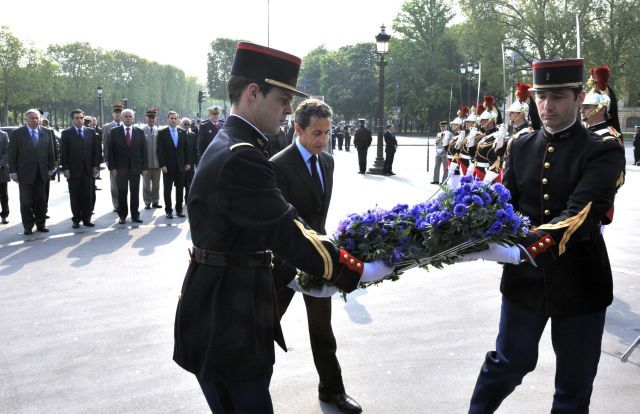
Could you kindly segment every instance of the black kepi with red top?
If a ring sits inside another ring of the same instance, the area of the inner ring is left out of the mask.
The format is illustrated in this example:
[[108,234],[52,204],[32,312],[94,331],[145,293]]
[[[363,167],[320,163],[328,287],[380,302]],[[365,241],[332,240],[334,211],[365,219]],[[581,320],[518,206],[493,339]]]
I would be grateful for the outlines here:
[[242,76],[258,82],[262,82],[288,90],[299,96],[307,97],[308,95],[296,89],[297,80],[301,63],[301,59],[293,55],[274,49],[247,42],[239,42],[236,51],[231,72],[232,75]]
[[532,65],[533,73],[533,87],[528,91],[556,90],[561,89],[581,88],[583,84],[584,70],[584,59],[562,59],[558,60],[534,60]]

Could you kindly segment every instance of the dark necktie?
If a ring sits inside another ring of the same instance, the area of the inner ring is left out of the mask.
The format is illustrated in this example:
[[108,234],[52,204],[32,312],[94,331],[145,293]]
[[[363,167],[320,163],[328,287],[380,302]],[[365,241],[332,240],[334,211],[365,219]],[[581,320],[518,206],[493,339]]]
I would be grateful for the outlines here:
[[126,128],[125,137],[126,142],[127,146],[130,146],[131,139],[130,134],[130,128]]
[[323,190],[322,184],[318,173],[317,162],[317,155],[313,154],[310,159],[311,169],[312,180],[316,186],[316,187],[319,191],[319,193],[323,195],[324,191]]
[[77,130],[77,134],[82,138],[83,138],[82,129],[78,128]]

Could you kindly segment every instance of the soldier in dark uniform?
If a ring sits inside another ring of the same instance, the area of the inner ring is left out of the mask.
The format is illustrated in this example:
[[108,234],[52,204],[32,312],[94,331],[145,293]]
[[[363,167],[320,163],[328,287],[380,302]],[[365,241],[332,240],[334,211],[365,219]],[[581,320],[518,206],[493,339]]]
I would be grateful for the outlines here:
[[394,128],[393,124],[389,124],[383,136],[385,144],[385,158],[384,163],[383,174],[389,176],[396,175],[392,170],[394,157],[398,146],[397,140],[394,132],[395,128]]
[[335,135],[337,142],[339,151],[343,149],[345,134],[344,130],[342,125],[337,125],[335,128]]
[[476,109],[472,107],[464,121],[464,138],[461,143],[459,139],[457,142],[457,147],[459,150],[459,163],[461,175],[468,175],[472,174],[473,166],[472,161],[475,154],[475,146],[476,140],[480,140],[481,136],[476,124],[477,120]]
[[345,124],[343,128],[344,135],[344,139],[345,151],[350,151],[351,140],[350,129],[348,124]]
[[530,218],[532,229],[518,246],[491,245],[488,250],[466,256],[505,263],[501,279],[502,307],[496,350],[488,352],[478,378],[470,403],[470,413],[491,413],[498,409],[501,403],[536,365],[540,338],[547,322],[551,320],[551,337],[556,358],[555,390],[551,412],[587,413],[600,355],[606,309],[612,302],[612,273],[604,240],[600,231],[601,218],[612,204],[617,188],[623,179],[625,162],[624,149],[617,139],[594,134],[582,126],[576,115],[584,98],[582,90],[583,59],[568,59],[553,61],[533,61],[535,101],[543,123],[542,130],[512,140],[503,181],[510,192],[515,209]]
[[499,130],[495,124],[496,115],[494,111],[486,110],[480,115],[480,127],[483,131],[483,135],[476,145],[476,150],[474,160],[474,169],[473,176],[488,182],[493,182],[500,177],[501,163],[501,157],[505,139],[507,132],[506,125],[502,124]]
[[636,134],[635,132],[633,144],[634,150],[634,164],[636,165],[640,165],[640,126],[635,126]]
[[219,117],[220,112],[219,108],[214,106],[209,108],[208,107],[209,119],[202,123],[199,127],[197,135],[198,151],[199,160],[202,157],[206,149],[214,138],[221,127]]
[[372,142],[372,136],[370,130],[365,127],[365,120],[360,118],[359,122],[359,126],[356,130],[354,134],[354,145],[356,146],[358,153],[359,169],[358,174],[366,174],[367,155],[368,149]]
[[[286,351],[285,345],[274,300],[274,282],[272,274],[272,252],[297,268],[325,278],[348,293],[358,286],[359,281],[377,280],[392,271],[378,262],[364,263],[320,237],[303,223],[292,206],[283,199],[265,152],[267,141],[264,134],[274,134],[292,111],[291,104],[294,95],[305,96],[295,88],[301,60],[295,56],[255,44],[240,42],[237,48],[228,85],[231,114],[203,156],[192,184],[188,205],[190,229],[194,245],[176,313],[174,359],[183,368],[195,374],[211,408],[215,413],[273,413],[272,404],[268,389],[274,362],[274,340]],[[295,287],[295,280],[287,285]]]

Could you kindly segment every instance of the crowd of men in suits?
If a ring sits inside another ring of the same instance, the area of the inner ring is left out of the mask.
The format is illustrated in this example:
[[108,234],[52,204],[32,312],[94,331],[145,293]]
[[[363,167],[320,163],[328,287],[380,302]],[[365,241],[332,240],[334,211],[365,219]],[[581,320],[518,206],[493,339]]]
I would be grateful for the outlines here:
[[21,219],[25,235],[31,235],[34,230],[45,233],[50,231],[46,226],[50,180],[57,169],[66,178],[68,185],[73,228],[96,226],[91,220],[96,200],[96,180],[100,180],[100,165],[104,162],[109,172],[110,192],[114,212],[118,214],[118,223],[124,224],[129,214],[133,223],[143,223],[139,211],[140,176],[143,178],[143,201],[145,209],[160,208],[159,185],[161,172],[163,179],[165,211],[168,220],[175,216],[184,217],[183,208],[199,158],[220,128],[218,107],[209,108],[209,119],[193,130],[190,118],[180,118],[176,112],[170,111],[166,119],[168,127],[159,129],[156,125],[157,111],[154,107],[146,112],[144,127],[134,125],[135,113],[119,102],[112,106],[113,120],[99,128],[95,118],[85,115],[81,108],[70,112],[72,125],[62,131],[58,140],[38,109],[31,109],[26,112],[26,124],[13,130],[10,135],[0,130],[0,219],[2,224],[8,224],[9,209],[7,183],[14,180],[19,186]]

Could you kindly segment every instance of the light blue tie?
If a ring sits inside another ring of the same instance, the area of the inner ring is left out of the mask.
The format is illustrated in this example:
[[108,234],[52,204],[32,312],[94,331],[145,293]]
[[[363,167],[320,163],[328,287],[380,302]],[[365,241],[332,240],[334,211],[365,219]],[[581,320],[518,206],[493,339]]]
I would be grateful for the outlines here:
[[31,130],[31,136],[33,140],[35,146],[36,145],[37,147],[38,139],[38,135],[37,130],[33,129],[35,130]]
[[178,138],[177,135],[177,131],[174,129],[172,129],[170,130],[174,144],[175,147],[177,147]]

